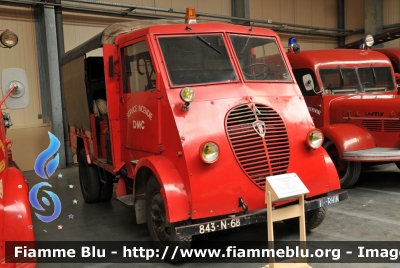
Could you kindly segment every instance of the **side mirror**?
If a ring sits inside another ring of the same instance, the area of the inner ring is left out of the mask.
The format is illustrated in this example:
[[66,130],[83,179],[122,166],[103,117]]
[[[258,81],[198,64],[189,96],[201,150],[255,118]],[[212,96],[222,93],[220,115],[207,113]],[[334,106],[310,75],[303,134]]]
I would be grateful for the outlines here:
[[304,75],[302,79],[303,79],[303,83],[306,90],[309,91],[313,90],[314,86],[313,80],[311,75],[309,74],[305,74],[307,75]]
[[[5,105],[10,109],[19,109],[27,107],[29,103],[29,92],[27,78],[26,74],[24,70],[19,68],[9,68],[3,70],[2,75],[2,87],[3,99],[1,103],[5,102]],[[7,96],[9,92],[14,86],[16,88]]]
[[317,89],[319,88],[315,88],[313,80],[311,75],[309,74],[307,74],[302,77],[302,78],[305,90],[307,91],[311,91],[311,90],[316,94],[322,93],[320,92],[322,91]]

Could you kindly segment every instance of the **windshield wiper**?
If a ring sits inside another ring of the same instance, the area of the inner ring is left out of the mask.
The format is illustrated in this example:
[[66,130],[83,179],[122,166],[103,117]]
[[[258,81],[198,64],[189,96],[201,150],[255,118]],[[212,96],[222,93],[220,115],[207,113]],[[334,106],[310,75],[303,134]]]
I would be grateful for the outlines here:
[[211,48],[220,54],[222,54],[221,51],[220,51],[216,48],[213,46],[203,38],[200,36],[195,36]]
[[[248,44],[249,40],[251,36],[250,34],[247,39],[245,44],[242,49],[240,55],[243,55],[243,53]],[[252,28],[252,27],[249,29],[249,30],[251,34]]]
[[343,85],[344,86],[345,85],[344,78],[343,74],[341,70],[340,65],[338,65],[339,70],[341,78]]
[[371,66],[372,68],[374,80],[375,85],[377,80],[376,79],[376,75],[375,70],[373,65]]
[[[221,54],[223,53],[216,48],[210,43],[200,36],[198,35],[196,35],[196,39],[197,38],[200,40],[215,51],[219,53],[220,54]],[[193,30],[188,26],[186,26],[186,29],[191,30]]]

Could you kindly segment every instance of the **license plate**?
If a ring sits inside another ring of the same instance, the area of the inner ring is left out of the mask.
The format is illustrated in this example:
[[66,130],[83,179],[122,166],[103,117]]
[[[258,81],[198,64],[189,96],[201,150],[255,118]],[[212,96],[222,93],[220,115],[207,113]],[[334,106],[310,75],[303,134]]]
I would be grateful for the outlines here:
[[201,224],[198,226],[200,235],[201,234],[208,233],[212,232],[217,231],[234,228],[242,226],[241,225],[241,219],[239,218],[231,218],[233,219],[223,220],[217,221],[205,224]]
[[340,202],[339,195],[335,195],[333,196],[327,197],[320,201],[320,203],[319,207],[322,207],[322,203],[323,201],[326,206],[327,206],[338,203]]

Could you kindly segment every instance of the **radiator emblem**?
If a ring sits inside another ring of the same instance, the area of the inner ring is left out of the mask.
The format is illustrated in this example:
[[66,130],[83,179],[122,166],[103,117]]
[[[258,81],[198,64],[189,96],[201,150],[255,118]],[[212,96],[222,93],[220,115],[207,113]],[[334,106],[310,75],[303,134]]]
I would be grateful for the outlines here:
[[266,130],[266,126],[264,122],[259,120],[252,122],[252,124],[254,129],[257,133],[257,134],[263,138],[265,137]]

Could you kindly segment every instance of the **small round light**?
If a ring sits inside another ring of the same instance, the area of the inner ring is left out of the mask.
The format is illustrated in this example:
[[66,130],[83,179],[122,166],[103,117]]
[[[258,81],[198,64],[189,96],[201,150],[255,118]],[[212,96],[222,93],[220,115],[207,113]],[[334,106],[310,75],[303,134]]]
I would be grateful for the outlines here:
[[186,102],[190,102],[194,100],[195,96],[194,90],[189,87],[187,87],[183,88],[180,92],[180,97],[182,101]]
[[319,148],[322,144],[324,139],[323,133],[318,129],[315,129],[308,132],[307,137],[307,142],[308,146],[314,149],[315,149]]
[[372,35],[367,35],[365,38],[365,43],[367,47],[372,47],[374,43],[374,39]]
[[18,43],[18,38],[16,34],[11,31],[7,30],[0,35],[0,41],[2,44],[3,45],[9,48],[13,47],[14,46]]
[[217,144],[213,142],[209,141],[202,144],[200,151],[201,158],[205,163],[209,164],[213,163],[218,160],[219,154],[219,148]]

